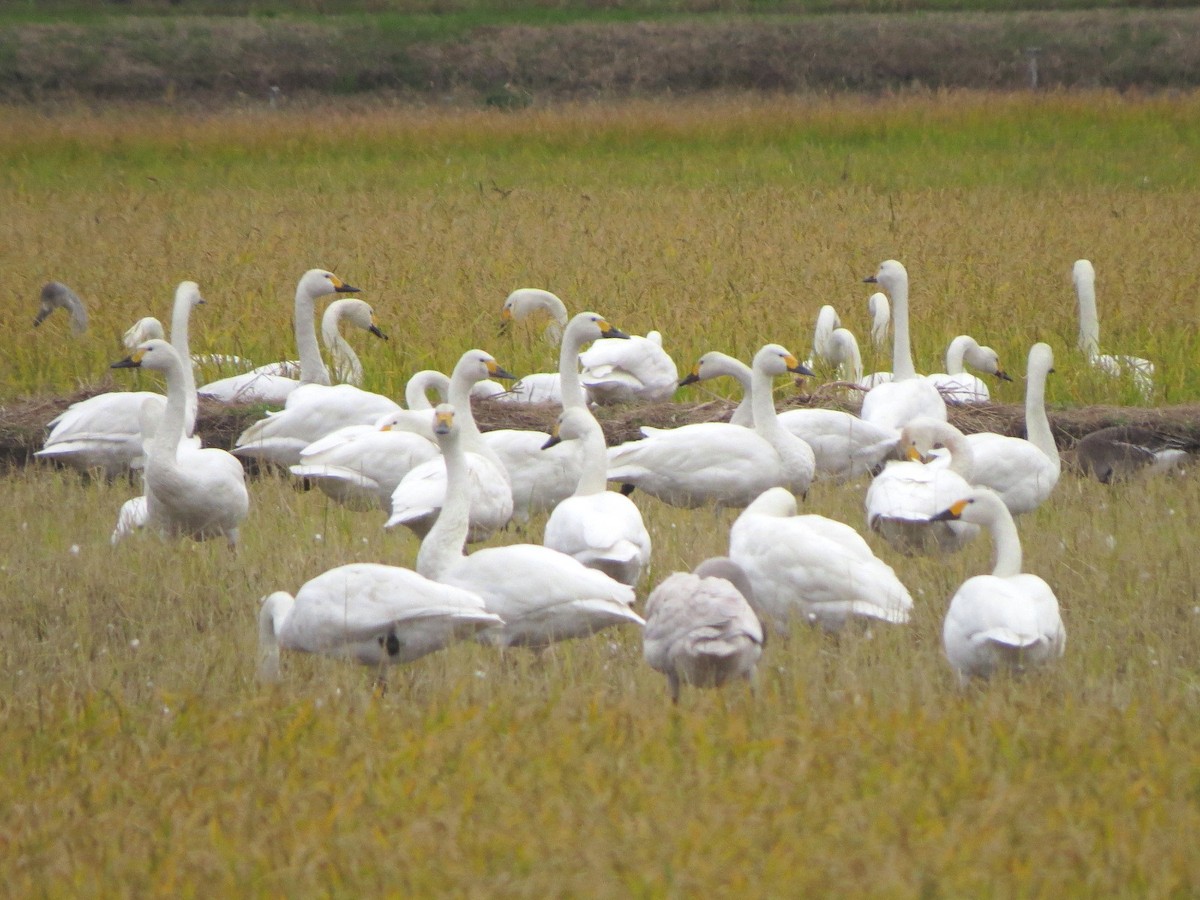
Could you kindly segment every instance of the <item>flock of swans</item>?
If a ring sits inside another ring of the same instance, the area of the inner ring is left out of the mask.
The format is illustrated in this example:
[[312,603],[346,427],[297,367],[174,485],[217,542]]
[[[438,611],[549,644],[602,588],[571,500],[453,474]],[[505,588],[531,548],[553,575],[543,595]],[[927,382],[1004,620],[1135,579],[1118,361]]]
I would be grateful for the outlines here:
[[[559,371],[524,376],[519,382],[483,349],[466,350],[450,375],[420,371],[409,382],[404,405],[361,389],[362,365],[338,327],[355,327],[382,338],[369,305],[355,298],[333,300],[323,316],[322,336],[334,362],[333,377],[322,359],[315,326],[317,300],[358,291],[325,269],[308,270],[296,285],[294,326],[299,361],[271,364],[197,388],[188,341],[189,315],[204,300],[194,281],[178,285],[168,342],[157,319],[142,319],[125,335],[130,354],[113,367],[150,369],[164,375],[167,392],[111,392],[75,404],[53,421],[40,457],[111,476],[141,468],[143,495],[130,499],[118,513],[114,544],[145,528],[171,537],[224,538],[234,550],[250,507],[242,459],[280,465],[353,509],[384,511],[388,530],[403,526],[421,539],[414,569],[378,564],[340,565],[305,583],[294,596],[281,590],[263,598],[259,620],[263,676],[278,677],[280,648],[339,656],[374,666],[405,663],[462,639],[538,649],[614,626],[642,626],[645,660],[666,675],[675,700],[682,684],[713,686],[753,675],[769,631],[785,632],[798,620],[834,631],[854,620],[903,626],[913,610],[912,594],[853,526],[823,516],[798,514],[797,502],[815,479],[866,479],[865,526],[899,554],[951,554],[988,530],[996,553],[992,572],[968,579],[951,599],[942,630],[945,655],[961,679],[1045,663],[1064,653],[1065,632],[1054,593],[1042,578],[1024,572],[1015,519],[1049,500],[1062,467],[1045,409],[1045,384],[1054,356],[1044,342],[1030,348],[1025,403],[1027,438],[963,433],[948,423],[947,404],[984,402],[987,384],[963,367],[1008,380],[996,353],[965,334],[950,343],[944,374],[920,376],[910,350],[908,276],[903,264],[887,259],[867,281],[883,289],[868,301],[877,347],[892,325],[892,372],[864,376],[858,344],[830,306],[819,312],[811,357],[804,364],[780,344],[766,343],[748,364],[718,351],[706,352],[682,380],[659,335],[627,336],[593,311],[570,316],[562,300],[543,289],[514,290],[501,309],[502,326],[534,315],[550,318],[545,337],[559,345]],[[641,615],[633,607],[653,549],[634,492],[680,508],[714,506],[741,510],[729,531],[728,555],[666,577],[650,592]],[[643,429],[642,439],[607,448],[595,405],[668,400],[679,387],[722,376],[737,378],[745,395],[729,421]],[[775,411],[773,380],[823,365],[866,390],[859,415],[824,409]],[[1074,270],[1081,320],[1080,346],[1092,364],[1151,391],[1153,367],[1143,359],[1099,354],[1092,265],[1081,259]],[[243,431],[232,452],[201,446],[194,434],[197,398],[282,405]],[[481,433],[470,409],[476,398],[560,404],[562,412],[550,433],[511,428]],[[538,512],[548,513],[542,542],[466,549]],[[1098,477],[1111,477],[1134,451],[1102,453],[1113,446],[1137,447],[1138,435],[1123,432],[1090,451]],[[45,288],[36,325],[60,305],[87,320],[78,296],[54,282]],[[1172,447],[1142,448],[1156,466],[1171,460]]]

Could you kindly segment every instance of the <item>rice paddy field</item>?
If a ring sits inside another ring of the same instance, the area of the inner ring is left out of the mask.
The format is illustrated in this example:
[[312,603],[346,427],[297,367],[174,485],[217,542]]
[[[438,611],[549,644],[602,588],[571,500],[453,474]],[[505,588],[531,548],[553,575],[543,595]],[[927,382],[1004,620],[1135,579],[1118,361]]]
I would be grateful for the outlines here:
[[[1055,587],[1069,634],[1065,658],[1046,672],[960,689],[941,653],[941,620],[956,585],[991,566],[986,539],[947,559],[907,559],[869,537],[915,596],[912,624],[825,635],[801,626],[766,647],[757,690],[688,691],[674,708],[634,629],[614,630],[534,656],[460,644],[391,673],[386,694],[374,689],[375,672],[320,658],[286,657],[280,685],[256,680],[258,599],[347,561],[414,564],[416,538],[382,531],[382,514],[350,512],[274,473],[254,477],[241,546],[108,539],[119,506],[139,488],[34,464],[5,470],[0,643],[0,881],[9,895],[784,896],[1188,896],[1200,886],[1200,562],[1200,488],[1189,474],[1106,486],[1065,473],[1049,503],[1019,521],[1027,568]],[[747,358],[769,340],[806,355],[818,307],[830,302],[863,344],[868,372],[891,366],[870,348],[864,279],[887,257],[908,265],[917,370],[937,371],[948,340],[966,331],[995,348],[1015,376],[1036,340],[1055,348],[1051,411],[1140,402],[1134,387],[1089,373],[1078,350],[1071,265],[1080,256],[1095,262],[1104,349],[1148,357],[1159,367],[1154,406],[1199,403],[1200,98],[1093,94],[1019,96],[951,93],[839,99],[726,97],[566,106],[510,113],[401,107],[372,102],[184,113],[153,107],[0,109],[1,402],[156,384],[149,374],[110,372],[124,329],[145,314],[166,319],[174,285],[192,278],[209,301],[192,316],[192,348],[267,361],[294,356],[290,301],[300,273],[322,265],[362,289],[389,341],[354,337],[371,389],[398,396],[408,375],[480,346],[517,374],[554,368],[557,353],[532,326],[498,334],[499,305],[514,287],[543,287],[635,334],[658,328],[682,372],[710,348]],[[726,547],[732,512],[674,510],[636,493],[655,544],[652,571],[638,592]],[[31,329],[41,283],[67,282],[89,304],[90,330],[75,337],[61,313]],[[863,483],[815,485],[802,506],[863,529]],[[679,391],[681,404],[734,393],[720,382]],[[492,539],[492,544],[541,539],[541,519]],[[996,400],[1020,403],[1023,381],[992,386]]]

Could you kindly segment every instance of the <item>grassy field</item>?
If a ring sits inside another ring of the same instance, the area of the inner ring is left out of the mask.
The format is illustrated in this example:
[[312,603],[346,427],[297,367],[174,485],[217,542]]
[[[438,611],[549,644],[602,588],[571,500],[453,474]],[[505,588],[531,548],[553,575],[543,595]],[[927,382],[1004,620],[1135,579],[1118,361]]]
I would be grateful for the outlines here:
[[[7,518],[0,672],[1,877],[12,894],[363,894],[502,896],[870,893],[888,895],[1188,895],[1200,880],[1198,770],[1200,576],[1193,547],[1200,497],[1194,477],[1107,487],[1066,476],[1048,505],[1020,522],[1028,566],[1057,589],[1069,635],[1066,659],[1043,675],[959,692],[940,652],[940,618],[956,585],[989,565],[985,541],[946,561],[902,559],[878,545],[918,601],[912,626],[829,638],[801,629],[767,647],[759,692],[690,693],[672,710],[662,680],[641,663],[639,635],[625,630],[511,660],[465,644],[394,673],[386,696],[372,695],[372,673],[323,660],[287,658],[281,686],[255,682],[257,599],[351,560],[412,565],[416,541],[382,531],[380,515],[349,513],[276,477],[256,478],[241,550],[147,539],[107,544],[118,506],[136,489],[33,466],[4,475]],[[156,110],[0,110],[0,261],[12,298],[0,310],[4,402],[104,382],[132,388],[137,376],[108,374],[124,327],[142,314],[165,316],[175,282],[195,278],[210,302],[193,317],[193,346],[268,360],[291,354],[291,293],[300,272],[323,264],[364,290],[391,342],[357,341],[373,388],[397,394],[405,375],[480,345],[517,373],[550,368],[555,352],[530,330],[497,336],[498,306],[513,287],[542,286],[634,333],[659,327],[681,369],[714,347],[743,356],[770,339],[806,353],[818,305],[832,302],[866,347],[866,276],[887,256],[910,269],[917,367],[932,372],[952,335],[969,330],[1019,375],[1030,343],[1045,339],[1057,352],[1049,395],[1055,407],[1134,401],[1132,389],[1087,375],[1075,347],[1071,262],[1095,261],[1105,348],[1151,357],[1160,367],[1156,404],[1197,401],[1197,98],[1145,99],[1101,95],[1018,98],[960,94],[832,101],[748,99],[565,107],[517,114],[415,111],[372,105],[183,116]],[[674,511],[640,498],[656,547],[650,584],[725,547],[730,515]],[[78,340],[57,316],[32,331],[38,285],[53,277],[73,285],[90,304],[92,329]],[[861,526],[863,484],[814,487],[805,508]],[[498,542],[540,538],[539,522]],[[1021,379],[994,392],[1016,403]]]

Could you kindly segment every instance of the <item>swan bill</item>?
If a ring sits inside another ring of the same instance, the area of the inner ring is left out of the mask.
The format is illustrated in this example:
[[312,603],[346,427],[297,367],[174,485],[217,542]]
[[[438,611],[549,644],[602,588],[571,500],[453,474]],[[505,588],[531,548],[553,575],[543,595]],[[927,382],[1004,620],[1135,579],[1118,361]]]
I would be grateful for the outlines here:
[[936,522],[941,521],[954,521],[960,519],[963,512],[970,502],[968,499],[962,499],[954,503],[947,509],[933,516],[930,521]]
[[121,360],[111,364],[109,368],[136,368],[141,366],[142,361],[145,351],[140,348],[129,356]]

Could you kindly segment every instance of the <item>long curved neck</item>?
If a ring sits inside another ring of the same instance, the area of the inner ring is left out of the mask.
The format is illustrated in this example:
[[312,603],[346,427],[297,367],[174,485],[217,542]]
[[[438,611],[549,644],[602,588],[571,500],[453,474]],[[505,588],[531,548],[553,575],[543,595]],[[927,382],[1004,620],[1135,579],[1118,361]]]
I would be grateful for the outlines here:
[[327,386],[331,384],[330,376],[321,357],[315,329],[315,299],[299,285],[295,297],[294,320],[294,331],[300,359],[300,383],[305,384],[318,384]]
[[184,433],[187,406],[185,369],[190,368],[190,359],[185,363],[178,359],[172,359],[164,370],[167,389],[167,399],[164,411],[147,448],[148,454],[156,465],[174,465],[178,446]]
[[969,442],[961,432],[951,427],[947,427],[942,436],[942,441],[951,456],[947,467],[967,481],[971,483],[974,465],[974,455]]
[[582,339],[568,327],[564,335],[560,349],[559,367],[561,396],[563,409],[576,408],[588,408],[579,376],[579,355],[583,344],[588,340]]
[[878,291],[869,299],[869,312],[872,317],[872,341],[877,347],[881,347],[886,339],[887,329],[891,320],[890,304],[885,295]]
[[433,370],[423,370],[412,375],[406,385],[405,392],[406,406],[411,410],[432,410],[433,406],[430,402],[427,394],[430,389],[438,389],[440,396],[440,402],[449,402],[449,390],[450,380],[444,373]]
[[842,380],[857,382],[863,378],[863,368],[861,354],[857,342],[849,331],[836,332],[836,341],[834,348],[837,355],[839,376]]
[[731,424],[753,428],[755,423],[754,416],[754,399],[755,395],[753,373],[751,368],[739,360],[729,357],[727,368],[722,374],[727,374],[735,378],[743,388],[743,396],[730,419]]
[[359,357],[351,346],[340,333],[339,328],[341,306],[335,309],[336,301],[326,311],[322,318],[322,339],[330,352],[335,377],[341,382],[359,386],[363,379],[363,370]]
[[1027,439],[1054,463],[1056,468],[1061,468],[1061,461],[1045,407],[1045,386],[1047,374],[1044,367],[1029,369],[1025,402],[1026,431]]
[[997,502],[993,518],[990,524],[995,551],[995,560],[992,574],[998,577],[1008,577],[1022,573],[1022,549],[1017,529],[1013,519],[1001,503]]
[[892,294],[893,346],[893,375],[895,382],[915,378],[916,373],[912,358],[909,329],[908,288],[907,279],[900,279],[893,285]]
[[185,419],[184,426],[187,437],[193,435],[198,406],[198,399],[193,367],[191,363],[189,331],[190,314],[193,305],[191,295],[184,294],[176,297],[172,310],[171,331],[171,343],[183,364],[182,378],[185,401]]
[[588,427],[587,432],[579,439],[582,445],[582,453],[581,472],[575,496],[585,496],[603,493],[607,488],[607,459],[606,444],[603,432],[598,422],[593,419],[592,425]]
[[772,376],[757,369],[751,369],[751,406],[753,414],[754,431],[769,440],[782,429],[777,417],[773,396],[773,381]]
[[283,592],[275,592],[264,601],[259,617],[259,643],[260,655],[259,676],[265,680],[273,681],[279,679],[280,669],[280,649],[278,634],[294,607],[294,598]]
[[1090,357],[1097,355],[1099,351],[1100,330],[1096,302],[1094,282],[1087,278],[1081,278],[1077,284],[1077,293],[1079,308],[1079,327],[1078,348]]
[[969,346],[973,343],[973,339],[965,335],[960,335],[952,340],[947,350],[945,361],[947,374],[960,374],[965,372],[964,358]]
[[466,542],[469,525],[470,499],[468,489],[469,473],[465,453],[457,437],[453,435],[440,441],[447,472],[446,492],[441,510],[434,524],[421,543],[416,562],[417,572],[427,578],[437,580],[454,564],[464,557],[463,548]]
[[567,324],[569,316],[565,304],[557,296],[547,292],[540,300],[539,305],[548,312],[552,319],[544,331],[544,336],[546,340],[554,344],[559,344],[563,338],[564,330]]
[[481,447],[485,443],[474,419],[471,407],[470,392],[476,380],[456,370],[450,381],[449,397],[448,402],[455,407],[457,422],[460,434],[459,441],[463,449],[482,453]]

